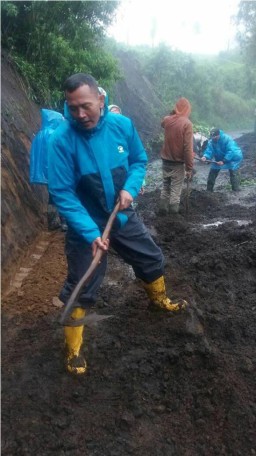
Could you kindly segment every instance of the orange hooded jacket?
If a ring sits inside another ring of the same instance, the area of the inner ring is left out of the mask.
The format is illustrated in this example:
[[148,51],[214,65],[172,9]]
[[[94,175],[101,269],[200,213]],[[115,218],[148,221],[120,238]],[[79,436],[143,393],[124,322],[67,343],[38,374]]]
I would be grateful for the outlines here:
[[191,112],[191,106],[189,102],[186,98],[180,98],[177,102],[171,114],[163,118],[161,125],[164,129],[165,134],[164,143],[161,152],[161,158],[172,162],[185,163],[185,171],[191,171],[193,167],[193,127],[191,122],[188,118]]

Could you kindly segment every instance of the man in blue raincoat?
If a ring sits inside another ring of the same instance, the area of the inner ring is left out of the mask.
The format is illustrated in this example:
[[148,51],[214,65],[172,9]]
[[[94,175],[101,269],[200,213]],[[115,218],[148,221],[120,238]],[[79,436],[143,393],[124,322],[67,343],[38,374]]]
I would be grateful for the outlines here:
[[[161,250],[155,243],[144,225],[137,216],[132,206],[133,201],[139,193],[145,173],[147,155],[132,121],[127,117],[109,112],[104,94],[100,93],[97,83],[91,75],[79,73],[69,77],[64,84],[65,98],[64,114],[67,120],[52,135],[49,155],[49,190],[60,213],[67,220],[68,228],[66,239],[66,250],[68,269],[67,277],[60,294],[60,299],[66,304],[75,287],[90,265],[98,249],[107,251],[110,245],[133,269],[137,278],[141,280],[151,302],[158,308],[174,313],[186,307],[186,301],[174,302],[166,296],[164,276],[164,258]],[[80,351],[83,340],[83,325],[77,326],[65,326],[66,366],[69,373],[84,374],[87,369],[86,361]],[[98,266],[94,276],[84,288],[70,317],[76,320],[83,319],[87,310],[95,303],[97,293],[105,275],[107,260],[106,254]],[[102,235],[110,215],[116,204],[118,198],[120,202],[120,208],[108,240],[103,240]]]
[[217,128],[212,128],[210,132],[210,138],[208,142],[207,147],[201,159],[203,161],[210,160],[214,160],[214,163],[212,163],[207,182],[207,191],[213,192],[215,182],[218,175],[221,170],[229,170],[231,186],[233,191],[239,191],[240,187],[240,174],[239,170],[243,157],[241,149],[235,141],[221,130]]

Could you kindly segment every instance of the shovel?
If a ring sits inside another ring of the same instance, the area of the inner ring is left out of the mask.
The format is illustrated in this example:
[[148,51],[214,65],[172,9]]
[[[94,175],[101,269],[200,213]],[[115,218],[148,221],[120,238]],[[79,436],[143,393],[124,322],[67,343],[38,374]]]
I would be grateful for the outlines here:
[[[102,320],[112,317],[112,315],[105,316],[94,314],[88,315],[81,319],[75,320],[70,318],[74,305],[78,298],[84,286],[88,283],[96,269],[102,257],[105,253],[104,251],[98,248],[96,254],[91,263],[91,264],[86,272],[77,284],[67,302],[64,310],[61,316],[59,321],[61,325],[68,326],[80,326],[86,323],[86,322],[90,322],[90,325]],[[102,235],[102,240],[105,241],[109,238],[109,236],[113,223],[118,212],[120,207],[120,201],[118,201],[114,209],[109,218],[106,226],[104,231]]]

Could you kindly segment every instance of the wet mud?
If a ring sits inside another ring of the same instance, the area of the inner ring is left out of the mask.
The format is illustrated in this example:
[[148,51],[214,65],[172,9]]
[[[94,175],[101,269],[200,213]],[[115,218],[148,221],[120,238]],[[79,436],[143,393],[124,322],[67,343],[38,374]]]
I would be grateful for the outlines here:
[[[58,322],[62,311],[56,298],[65,276],[64,233],[58,232],[47,233],[47,241],[41,255],[21,281],[3,295],[2,304],[2,454],[6,456],[47,455],[70,456],[187,456],[256,455],[255,426],[256,409],[255,387],[256,253],[255,229],[256,221],[255,150],[255,142],[246,140],[246,161],[241,172],[245,183],[239,193],[231,193],[225,176],[221,177],[214,193],[205,192],[205,186],[208,169],[197,166],[198,181],[194,180],[189,189],[189,204],[186,206],[187,192],[185,185],[182,194],[181,213],[175,217],[157,217],[156,213],[161,188],[149,189],[137,201],[137,211],[164,253],[166,261],[166,285],[170,297],[183,298],[189,302],[189,310],[174,317],[164,312],[154,312],[148,308],[148,300],[130,268],[111,251],[108,255],[108,270],[95,307],[92,312],[113,317],[86,327],[83,351],[88,363],[88,375],[77,378],[66,373],[64,368],[63,329]],[[28,269],[31,252],[24,259],[22,267]]]

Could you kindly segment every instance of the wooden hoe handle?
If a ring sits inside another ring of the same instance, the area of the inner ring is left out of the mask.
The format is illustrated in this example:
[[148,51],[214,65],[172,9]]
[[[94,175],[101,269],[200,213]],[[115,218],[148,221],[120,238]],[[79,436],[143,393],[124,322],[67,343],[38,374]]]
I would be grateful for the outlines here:
[[[83,323],[83,319],[77,320],[71,320],[70,318],[74,305],[78,298],[81,292],[83,287],[88,283],[92,275],[96,269],[102,257],[105,253],[104,251],[98,248],[96,254],[91,263],[87,271],[86,272],[77,284],[67,302],[64,310],[61,316],[59,321],[61,325],[68,326],[79,326]],[[104,231],[102,235],[102,240],[104,241],[108,239],[110,234],[111,229],[116,216],[119,210],[120,202],[118,201],[108,220],[107,224]]]

